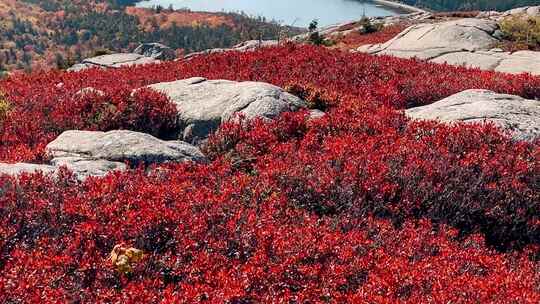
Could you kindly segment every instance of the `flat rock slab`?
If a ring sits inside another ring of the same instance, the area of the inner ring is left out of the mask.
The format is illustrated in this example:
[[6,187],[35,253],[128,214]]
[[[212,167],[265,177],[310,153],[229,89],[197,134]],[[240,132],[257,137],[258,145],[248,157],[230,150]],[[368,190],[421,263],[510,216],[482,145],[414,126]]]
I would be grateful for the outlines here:
[[503,12],[491,11],[481,12],[476,18],[486,18],[495,20],[499,21],[505,18],[514,16],[531,17],[540,17],[540,6],[524,6],[526,7],[521,7],[513,9]]
[[493,20],[481,19],[461,19],[453,21],[431,24],[422,24],[411,26],[386,43],[382,44],[360,46],[357,51],[373,54],[388,55],[404,58],[416,58],[436,63],[444,63],[461,66],[514,74],[529,73],[540,76],[540,52],[528,51],[521,51],[512,53],[492,48],[500,41],[496,38],[500,35],[497,23]]
[[75,65],[68,69],[68,71],[79,71],[90,68],[116,68],[135,65],[148,64],[154,63],[158,63],[161,61],[154,58],[145,56],[140,54],[130,53],[118,53],[114,54],[110,54],[85,59],[80,63]]
[[123,171],[127,169],[126,164],[121,162],[116,162],[100,159],[95,160],[77,157],[61,157],[57,158],[54,158],[51,162],[52,165],[58,168],[64,166],[75,174],[75,175],[79,180],[83,180],[90,176],[100,177],[104,176],[113,171]]
[[451,52],[468,51],[473,51],[486,49],[490,49],[498,40],[492,36],[498,28],[497,22],[489,20],[467,18],[458,20],[431,24],[420,24],[411,26],[386,43],[373,45],[363,46],[358,49],[360,51],[376,54],[390,55],[408,58],[416,57],[422,59],[432,59]]
[[53,158],[72,157],[80,158],[90,160],[104,160],[116,162],[123,162],[127,161],[134,164],[144,163],[147,164],[153,164],[173,161],[177,162],[188,161],[205,161],[205,158],[201,151],[196,147],[181,141],[164,141],[156,138],[148,134],[124,130],[117,130],[108,132],[86,131],[67,131],[63,133],[46,147],[47,151]]
[[44,174],[48,174],[56,172],[57,168],[53,166],[36,164],[20,163],[9,164],[5,163],[0,163],[0,175],[7,175],[16,176],[22,174],[32,174],[40,172]]
[[82,181],[91,176],[101,177],[113,171],[123,171],[127,169],[127,167],[124,163],[116,162],[112,162],[104,160],[93,160],[71,157],[65,157],[63,158],[56,158],[51,161],[51,164],[40,164],[18,163],[12,164],[0,163],[0,175],[18,176],[22,174],[30,174],[41,173],[46,175],[55,174],[59,171],[61,167],[65,167],[71,171],[77,179]]
[[307,107],[304,101],[276,86],[270,84],[258,82],[238,82],[226,80],[209,80],[199,77],[171,82],[154,84],[149,87],[168,96],[172,102],[176,104],[179,114],[179,120],[181,127],[181,139],[192,143],[203,139],[216,130],[220,124],[233,118],[236,114],[240,114],[247,119],[258,117],[265,119],[273,119],[283,112],[296,110]]
[[540,101],[525,99],[521,97],[513,95],[500,94],[486,90],[467,90],[451,96],[429,105],[413,108],[406,111],[406,115],[414,119],[427,120],[437,120],[443,122],[465,122],[469,123],[492,122],[503,129],[509,131],[515,140],[520,140],[533,141],[540,137]]

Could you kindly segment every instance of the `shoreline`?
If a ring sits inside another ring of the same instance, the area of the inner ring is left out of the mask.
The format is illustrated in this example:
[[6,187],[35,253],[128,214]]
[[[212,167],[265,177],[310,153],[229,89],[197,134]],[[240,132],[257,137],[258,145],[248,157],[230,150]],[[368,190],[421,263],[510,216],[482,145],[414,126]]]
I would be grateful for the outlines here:
[[417,7],[398,2],[389,0],[372,0],[373,3],[380,4],[389,7],[400,9],[407,11],[411,13],[428,13],[428,11]]

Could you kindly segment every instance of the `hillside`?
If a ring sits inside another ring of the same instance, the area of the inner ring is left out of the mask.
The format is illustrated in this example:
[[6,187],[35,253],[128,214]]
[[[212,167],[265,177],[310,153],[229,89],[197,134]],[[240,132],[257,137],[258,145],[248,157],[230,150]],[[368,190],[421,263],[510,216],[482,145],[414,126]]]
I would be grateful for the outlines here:
[[[503,12],[416,13],[399,16],[368,18],[319,29],[314,22],[308,32],[285,41],[263,40],[247,41],[232,48],[209,49],[164,62],[151,56],[171,50],[158,44],[146,44],[148,56],[125,52],[97,57],[114,59],[112,65],[93,64],[71,71],[52,69],[11,73],[0,80],[0,303],[216,303],[239,304],[264,303],[540,303],[540,41],[533,35],[540,13],[540,7]],[[163,34],[190,28],[212,32],[227,28],[241,37],[262,33],[255,25],[263,24],[269,35],[276,25],[231,14],[212,14],[122,7],[129,1],[80,2],[88,8],[84,13],[69,11],[75,1],[3,1],[4,54],[21,52],[40,58],[36,50],[19,45],[43,43],[43,53],[87,47],[94,53],[105,43],[120,52],[142,36],[176,45]],[[86,44],[50,46],[66,29],[97,29]],[[128,57],[142,59],[138,63],[117,61]],[[192,50],[211,43],[201,38]],[[43,22],[57,26],[46,30]]]
[[[209,48],[230,47],[242,41],[253,39],[273,39],[286,30],[276,24],[267,22],[261,18],[255,19],[242,15],[230,13],[197,13],[186,11],[179,11],[142,9],[120,6],[117,2],[105,1],[83,1],[79,2],[54,0],[46,1],[30,1],[0,0],[0,11],[3,29],[0,35],[0,71],[60,68],[64,68],[94,54],[99,50],[106,50],[114,52],[125,52],[133,49],[141,42],[160,42],[178,50],[179,53],[197,51]],[[289,29],[290,34],[298,33],[298,29]]]
[[[540,78],[527,75],[515,76],[389,57],[331,51],[320,47],[287,45],[243,53],[236,52],[201,56],[185,61],[109,70],[90,70],[79,73],[48,72],[12,77],[0,83],[8,109],[2,123],[0,158],[4,161],[47,163],[45,146],[65,130],[102,130],[129,129],[165,138],[175,130],[175,107],[164,96],[147,91],[129,92],[149,84],[198,76],[216,79],[263,81],[278,85],[305,99],[310,106],[327,112],[320,120],[309,120],[306,111],[286,114],[276,120],[226,124],[203,147],[208,163],[172,163],[146,169],[139,167],[82,182],[62,170],[57,177],[24,175],[18,179],[1,176],[0,275],[0,301],[81,302],[253,303],[279,301],[348,302],[417,302],[431,298],[444,303],[464,299],[477,302],[538,303],[539,217],[539,142],[515,142],[492,125],[446,125],[433,122],[414,122],[404,116],[402,109],[431,103],[466,89],[480,88],[540,99]],[[78,93],[84,87],[93,87],[95,93]]]

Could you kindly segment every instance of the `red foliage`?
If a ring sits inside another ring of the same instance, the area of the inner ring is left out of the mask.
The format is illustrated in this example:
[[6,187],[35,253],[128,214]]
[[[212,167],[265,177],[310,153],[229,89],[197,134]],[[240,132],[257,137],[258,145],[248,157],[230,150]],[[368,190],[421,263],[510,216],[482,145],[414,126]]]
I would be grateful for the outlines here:
[[[527,75],[515,76],[401,59],[390,57],[375,57],[363,54],[352,54],[308,46],[299,47],[291,45],[246,53],[222,54],[195,58],[189,61],[105,71],[93,70],[80,73],[49,72],[15,76],[0,83],[0,90],[5,93],[13,108],[10,115],[1,127],[0,159],[12,161],[32,161],[41,159],[43,146],[65,129],[107,129],[121,127],[145,131],[146,125],[133,120],[135,115],[144,120],[148,110],[153,118],[148,131],[168,129],[173,115],[172,105],[163,106],[167,102],[155,94],[140,102],[146,110],[140,113],[132,111],[130,105],[137,102],[129,98],[131,90],[156,82],[169,81],[195,76],[202,76],[213,79],[250,80],[267,82],[299,91],[308,98],[317,99],[334,105],[347,100],[354,103],[378,106],[383,105],[400,108],[426,104],[466,89],[481,88],[533,98],[540,96],[540,78]],[[91,98],[76,101],[76,92],[84,87],[92,87],[103,91],[107,94],[95,106]],[[107,108],[107,119],[102,121],[89,118],[102,116],[101,107]],[[122,123],[114,124],[119,118]]]
[[[40,176],[0,177],[0,302],[251,303],[420,303],[425,302],[536,303],[540,301],[539,247],[540,239],[540,192],[538,188],[540,147],[537,143],[515,143],[491,125],[441,125],[431,122],[410,122],[399,109],[431,102],[467,88],[483,88],[535,98],[540,97],[540,79],[529,75],[514,76],[392,58],[343,53],[309,46],[288,46],[252,52],[210,55],[183,62],[115,70],[40,74],[10,78],[0,84],[12,106],[2,130],[1,158],[7,160],[39,160],[45,143],[66,128],[134,128],[163,136],[171,126],[172,107],[162,96],[144,91],[132,98],[131,90],[151,83],[195,76],[269,82],[285,87],[328,111],[326,118],[308,122],[306,113],[286,114],[271,123],[225,124],[203,149],[212,160],[209,164],[178,164],[159,167],[150,172],[140,169],[79,183],[66,173],[54,178]],[[143,250],[147,255],[131,274],[119,274],[106,259],[115,244],[123,244]],[[77,90],[90,86],[104,91],[106,96],[75,97]]]
[[337,45],[336,46],[341,49],[354,49],[360,46],[370,44],[375,44],[384,43],[390,40],[407,28],[408,24],[395,24],[397,25],[386,26],[381,30],[376,32],[364,34],[358,31],[354,31],[347,34],[342,37],[337,38],[335,41]]

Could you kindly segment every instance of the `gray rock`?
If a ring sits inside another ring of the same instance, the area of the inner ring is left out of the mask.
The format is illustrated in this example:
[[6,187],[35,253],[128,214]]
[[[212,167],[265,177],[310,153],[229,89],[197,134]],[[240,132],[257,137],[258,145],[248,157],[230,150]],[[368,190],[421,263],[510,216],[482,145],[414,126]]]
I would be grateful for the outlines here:
[[160,43],[143,43],[136,48],[133,53],[159,60],[174,60],[176,57],[176,52],[171,48]]
[[511,16],[522,15],[530,17],[536,17],[540,16],[540,6],[525,6],[527,7],[522,7],[509,10],[503,13],[502,14],[503,17]]
[[43,165],[22,163],[12,164],[0,163],[0,175],[5,175],[17,176],[24,173],[30,174],[40,172],[44,174],[56,174],[61,167],[65,167],[72,172],[76,178],[82,181],[91,176],[101,177],[113,171],[123,171],[127,169],[125,160],[136,164],[143,162],[147,164],[161,163],[172,161],[205,161],[206,159],[199,149],[186,143],[178,141],[163,141],[147,134],[129,131],[96,132],[92,131],[66,131],[46,147],[47,151],[53,158],[50,164]]
[[100,159],[91,159],[76,157],[60,157],[58,158],[54,158],[51,162],[52,165],[58,168],[64,166],[75,174],[75,175],[79,180],[83,180],[90,176],[102,177],[113,171],[123,171],[127,169],[127,167],[124,163],[118,162],[114,162],[106,160]]
[[501,62],[503,56],[500,56],[485,52],[477,51],[479,52],[468,52],[465,51],[461,52],[455,52],[446,54],[432,59],[431,62],[438,63],[445,63],[460,66],[464,66],[470,68],[478,68],[484,70],[494,70]]
[[516,16],[531,17],[540,17],[540,6],[527,6],[523,7],[516,8],[503,12],[492,11],[480,12],[477,17],[480,18],[485,18],[500,21],[505,18],[510,17]]
[[393,56],[408,58],[416,57],[422,59],[432,59],[452,52],[471,51],[490,49],[498,40],[492,36],[498,28],[497,22],[489,20],[470,18],[432,24],[420,24],[411,26],[386,43],[375,45],[362,46],[357,50],[374,54],[394,55]]
[[524,99],[518,96],[501,94],[486,90],[467,90],[454,95],[429,105],[410,109],[406,111],[406,115],[414,119],[427,120],[437,120],[443,122],[465,122],[469,123],[488,122],[492,122],[511,133],[514,139],[531,141],[540,137],[540,101]]
[[266,119],[271,119],[286,111],[294,111],[306,107],[306,103],[297,97],[288,93],[276,86],[259,82],[237,82],[225,80],[209,80],[199,77],[165,83],[157,83],[148,87],[168,96],[172,102],[176,104],[179,114],[179,119],[181,126],[181,139],[190,142],[197,142],[205,138],[218,128],[220,124],[229,120],[239,114],[248,119],[259,117]]
[[156,138],[148,134],[130,131],[120,130],[116,131],[105,132],[89,131],[67,131],[63,133],[46,147],[48,153],[54,158],[74,157],[89,160],[104,160],[116,162],[123,162],[127,161],[134,164],[143,163],[150,164],[174,161],[180,162],[185,161],[205,161],[205,157],[198,148],[181,141],[164,141]]
[[495,21],[483,19],[461,19],[459,20],[434,24],[421,24],[410,27],[388,42],[383,44],[361,46],[357,51],[378,54],[390,55],[403,58],[410,58],[414,57],[436,63],[444,63],[455,65],[515,74],[528,73],[535,75],[540,75],[540,52],[524,51],[512,53],[492,48],[499,40],[501,34]]
[[61,167],[65,167],[72,172],[77,179],[82,181],[91,176],[101,177],[113,171],[122,171],[128,169],[124,163],[105,161],[107,160],[93,160],[71,157],[64,157],[62,158],[56,158],[52,160],[50,165],[46,164],[38,164],[20,163],[12,164],[0,163],[0,175],[18,176],[22,174],[28,174],[41,173],[45,175],[56,174]]
[[514,74],[525,73],[530,73],[534,75],[540,75],[540,52],[530,51],[519,51],[514,53],[506,53],[506,56],[494,70],[498,72],[502,72]]
[[56,172],[57,168],[53,166],[36,164],[20,163],[10,164],[4,163],[0,163],[0,175],[5,175],[16,176],[22,174],[32,174],[40,172],[44,174],[50,174]]
[[81,63],[75,65],[68,69],[68,71],[79,71],[90,68],[116,68],[128,66],[146,64],[159,63],[160,61],[153,58],[144,56],[139,54],[129,53],[117,53],[115,54],[111,54],[94,57],[83,60]]
[[453,65],[462,65],[468,67],[479,68],[483,70],[490,70],[512,74],[529,73],[536,75],[540,75],[540,52],[530,51],[521,51],[513,53],[503,51],[499,49],[492,49],[488,51],[466,52],[458,52],[446,54],[430,60],[431,62],[438,63],[447,63]]
[[242,51],[247,51],[265,47],[269,47],[278,45],[278,41],[276,40],[250,40],[238,44],[232,47],[233,50]]

